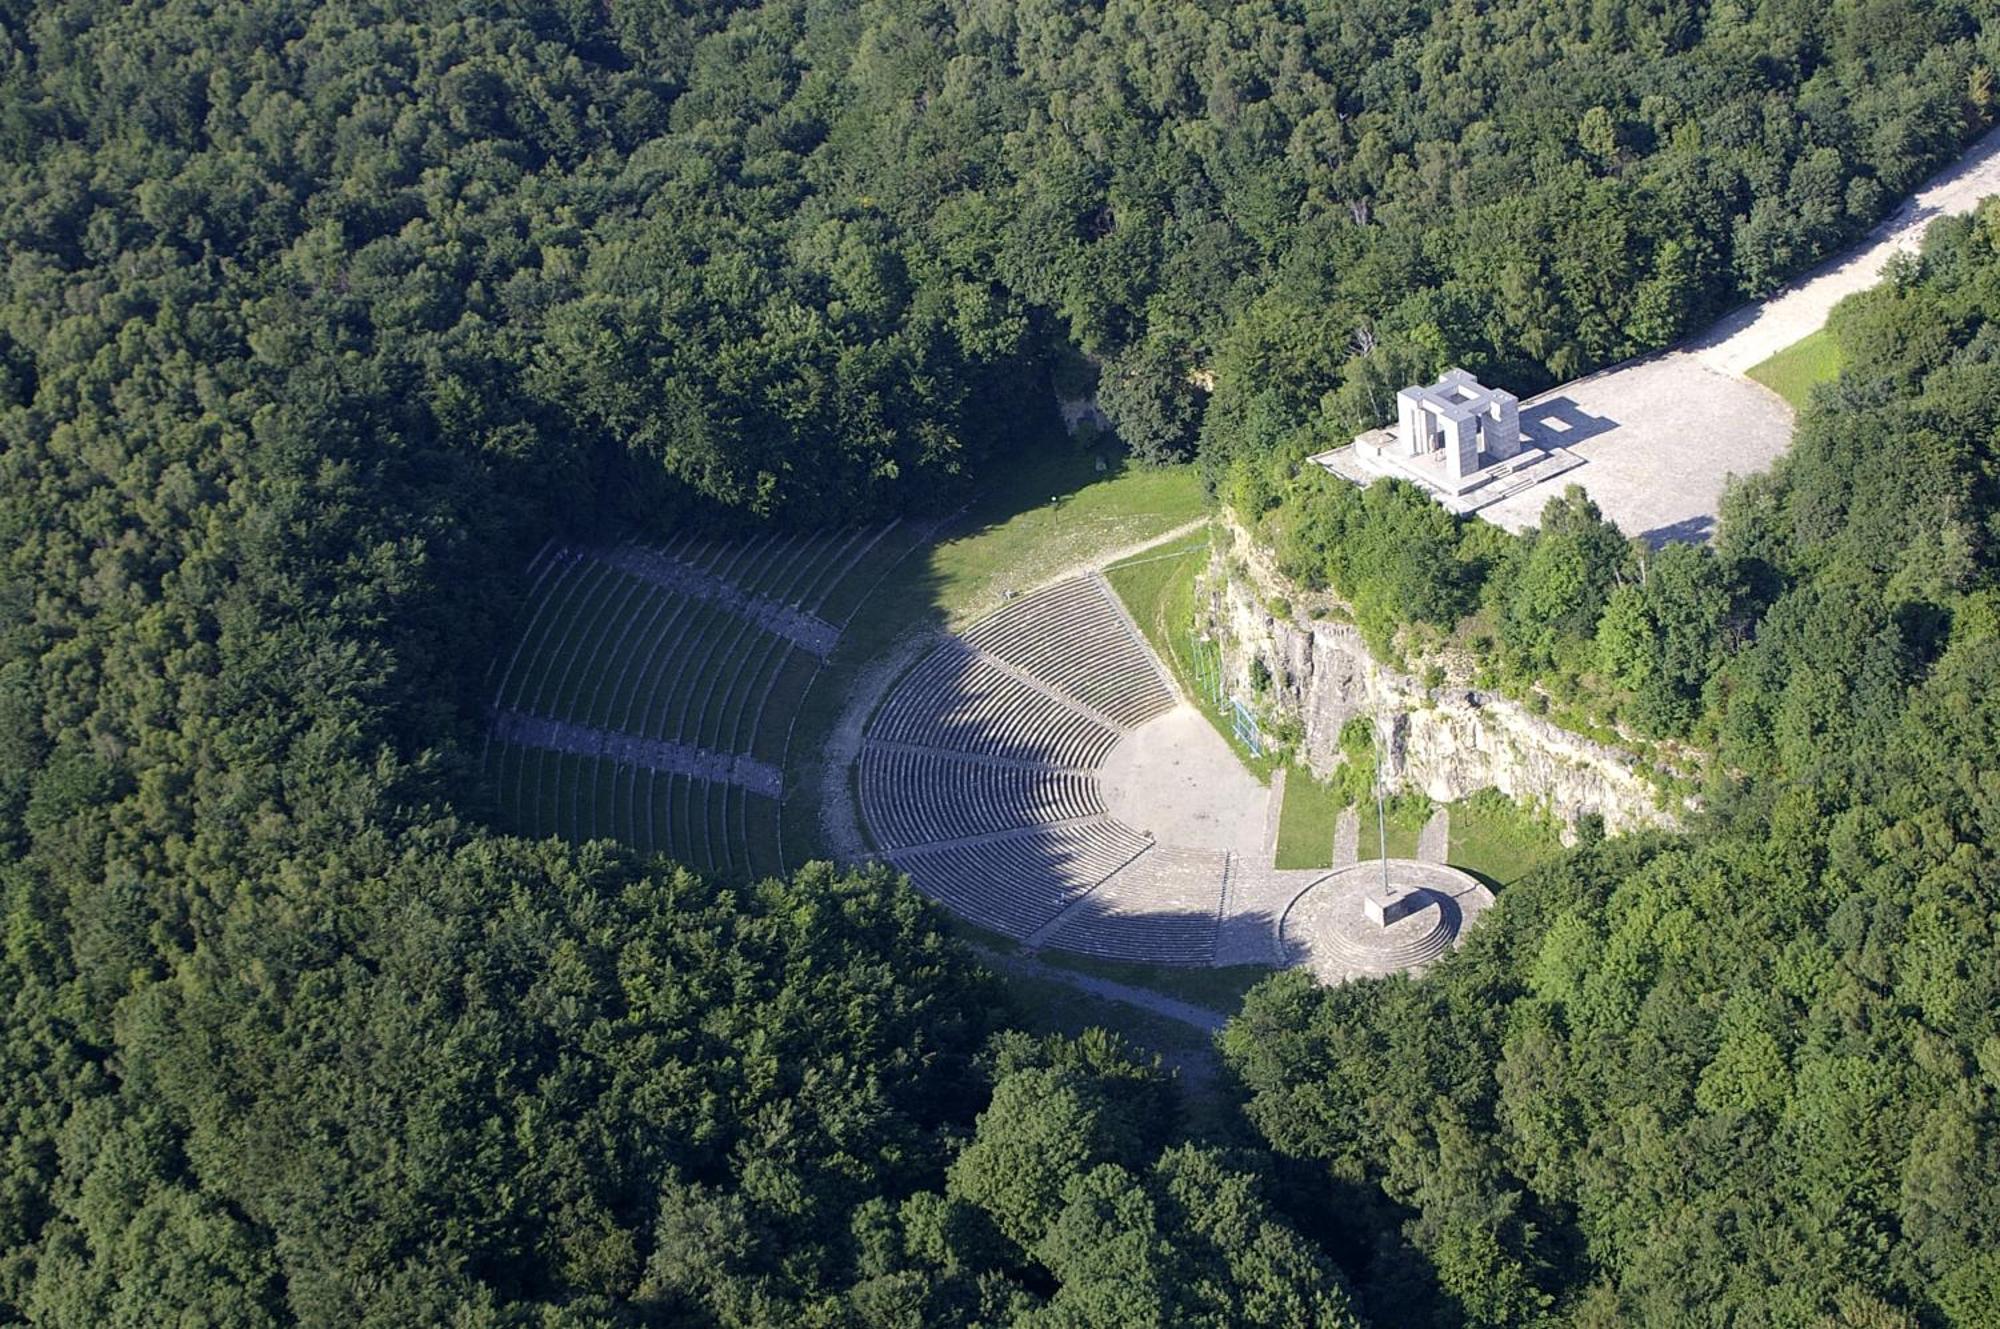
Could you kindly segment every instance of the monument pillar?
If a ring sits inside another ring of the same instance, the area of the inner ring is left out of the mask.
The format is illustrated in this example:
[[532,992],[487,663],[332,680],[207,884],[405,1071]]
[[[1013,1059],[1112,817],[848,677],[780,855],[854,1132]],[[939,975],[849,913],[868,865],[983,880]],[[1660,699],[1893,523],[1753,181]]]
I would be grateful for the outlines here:
[[1505,460],[1517,456],[1521,447],[1518,400],[1513,394],[1493,389],[1488,414],[1484,422],[1483,433],[1489,461]]
[[1421,456],[1428,446],[1428,424],[1423,406],[1417,394],[1408,388],[1398,393],[1397,404],[1398,415],[1397,438],[1403,455],[1409,457]]
[[1455,413],[1440,419],[1443,430],[1446,474],[1454,479],[1462,479],[1479,469],[1477,454],[1478,442],[1475,422],[1469,413]]

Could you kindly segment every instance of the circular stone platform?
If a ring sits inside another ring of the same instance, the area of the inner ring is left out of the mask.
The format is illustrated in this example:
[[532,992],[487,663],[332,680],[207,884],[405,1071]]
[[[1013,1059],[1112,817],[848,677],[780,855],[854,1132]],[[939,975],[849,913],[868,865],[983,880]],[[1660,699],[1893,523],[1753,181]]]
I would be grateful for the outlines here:
[[1379,860],[1355,864],[1321,878],[1292,900],[1279,923],[1282,952],[1292,963],[1306,963],[1323,982],[1334,983],[1351,978],[1421,970],[1460,941],[1469,923],[1493,903],[1492,893],[1469,874],[1444,865],[1395,858],[1388,863],[1389,903],[1392,920],[1385,925],[1371,917],[1370,898],[1383,903],[1383,865]]

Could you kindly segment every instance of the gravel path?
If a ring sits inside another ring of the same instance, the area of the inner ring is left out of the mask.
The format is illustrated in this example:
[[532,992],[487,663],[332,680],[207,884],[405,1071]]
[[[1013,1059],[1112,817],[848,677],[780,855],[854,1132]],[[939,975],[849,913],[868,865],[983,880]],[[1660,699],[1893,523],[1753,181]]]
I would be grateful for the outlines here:
[[1275,866],[1275,861],[1283,806],[1287,785],[1289,767],[1281,765],[1273,772],[1266,801],[1265,819],[1260,856],[1257,861],[1262,866]]
[[1359,846],[1360,830],[1359,815],[1352,805],[1342,810],[1338,817],[1334,834],[1331,865],[1335,869],[1351,866],[1359,861]]
[[1446,864],[1449,853],[1450,808],[1448,804],[1437,807],[1419,833],[1417,856],[1421,861],[1438,864]]
[[860,757],[865,725],[891,683],[919,658],[948,635],[940,629],[929,628],[903,638],[858,675],[851,686],[835,728],[824,744],[817,782],[820,793],[820,829],[824,851],[838,863],[853,863],[872,858],[857,820],[857,811],[847,775]]
[[1893,255],[1917,251],[1925,227],[1938,217],[1968,212],[1986,197],[2000,192],[2000,129],[1993,130],[1932,179],[1873,231],[1862,245],[1832,259],[1767,299],[1730,314],[1684,348],[1713,369],[1738,375],[1822,327],[1831,309],[1842,297],[1875,284]]
[[1094,572],[1199,531],[1208,525],[1210,519],[1204,515],[1162,533],[1078,560],[1040,577],[1032,585],[993,586],[982,596],[967,605],[951,618],[962,627],[968,627],[1007,602],[1007,592],[1020,595],[1078,576]]

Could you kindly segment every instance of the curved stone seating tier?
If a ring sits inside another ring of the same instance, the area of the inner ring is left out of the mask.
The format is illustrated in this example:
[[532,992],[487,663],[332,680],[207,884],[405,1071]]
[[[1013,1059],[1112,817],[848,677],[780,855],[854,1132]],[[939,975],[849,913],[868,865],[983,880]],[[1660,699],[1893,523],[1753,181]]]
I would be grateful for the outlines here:
[[868,737],[907,744],[1082,769],[1096,767],[1118,739],[1118,732],[1013,677],[977,655],[949,643],[931,652],[897,683],[870,724]]
[[777,802],[732,785],[647,769],[627,763],[496,741],[487,755],[499,798],[514,828],[532,836],[558,835],[575,840],[612,837],[645,853],[667,853],[698,871],[762,876],[783,870],[776,854]]
[[1107,815],[1096,771],[1126,731],[1173,708],[1177,699],[1145,644],[1095,578],[1076,578],[1016,599],[957,638],[935,648],[895,683],[868,724],[856,774],[860,810],[876,845],[925,893],[974,923],[1008,935],[1091,954],[1177,964],[1210,964],[1226,855],[1159,848],[1149,838]]
[[[769,531],[746,538],[709,538],[683,533],[656,545],[627,543],[576,546],[550,541],[529,565],[526,606],[517,637],[497,664],[485,766],[502,820],[512,829],[582,839],[610,835],[646,852],[662,852],[701,871],[754,877],[784,870],[776,787],[789,739],[790,720],[839,628],[879,578],[926,535],[922,526],[893,522],[821,532]],[[839,621],[816,617],[829,604]]]
[[1057,916],[1067,905],[1152,846],[1151,842],[1106,817],[1085,822],[1039,827],[931,848],[895,851],[887,857],[927,895],[972,922],[1015,938],[1025,938]]
[[1226,855],[1219,851],[1156,846],[1137,857],[1078,902],[1043,943],[1054,948],[1120,961],[1177,965],[1205,965],[1213,963]]
[[1086,772],[993,762],[918,749],[887,747],[872,742],[864,750],[860,764],[859,792],[864,814],[882,848],[896,849],[1014,829],[1042,823],[1083,819],[1105,813],[1095,778]]
[[575,560],[576,575],[550,585],[547,598],[565,600],[531,637],[495,699],[505,709],[662,740],[715,745],[743,708],[759,705],[790,647],[786,641],[712,603],[670,593],[588,557]]
[[1156,665],[1150,651],[1094,578],[1075,578],[1015,599],[962,634],[966,643],[1006,661],[1126,727],[1133,727],[1171,708],[1177,699]]

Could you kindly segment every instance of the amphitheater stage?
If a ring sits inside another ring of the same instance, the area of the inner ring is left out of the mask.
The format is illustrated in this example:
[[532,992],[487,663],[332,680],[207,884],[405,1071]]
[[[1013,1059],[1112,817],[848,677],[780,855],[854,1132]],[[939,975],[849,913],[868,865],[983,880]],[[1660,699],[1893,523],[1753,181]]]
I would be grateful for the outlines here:
[[1166,846],[1227,852],[1254,863],[1261,856],[1270,791],[1243,766],[1226,741],[1193,706],[1183,703],[1126,733],[1110,751],[1097,772],[1108,814]]

